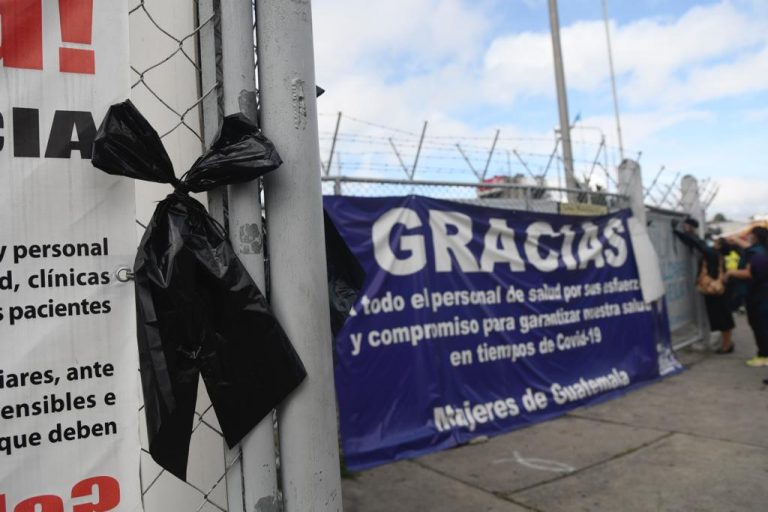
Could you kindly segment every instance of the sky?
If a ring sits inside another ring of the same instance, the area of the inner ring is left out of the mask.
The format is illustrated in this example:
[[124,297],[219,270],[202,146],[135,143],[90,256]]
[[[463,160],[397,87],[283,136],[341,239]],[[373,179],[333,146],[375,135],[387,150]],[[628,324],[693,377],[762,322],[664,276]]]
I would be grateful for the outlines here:
[[[361,2],[357,0],[316,0],[313,4],[316,81],[326,92],[318,101],[322,159],[327,162],[338,111],[342,116],[331,173],[403,179],[405,175],[392,145],[410,170],[425,120],[428,125],[415,177],[453,181],[477,181],[466,159],[478,173],[484,169],[497,129],[500,134],[485,176],[511,174],[543,175],[556,185],[561,164],[557,159],[547,166],[554,144],[558,115],[547,0],[389,0],[385,2]],[[677,178],[689,173],[699,179],[706,196],[719,189],[707,212],[710,217],[719,212],[737,220],[768,211],[768,174],[764,170],[768,132],[768,1],[762,0],[607,0],[625,158],[639,159],[647,187],[658,177],[647,201],[659,203],[671,184],[665,207],[676,203]],[[612,188],[620,159],[601,0],[559,0],[559,17],[577,178]]]

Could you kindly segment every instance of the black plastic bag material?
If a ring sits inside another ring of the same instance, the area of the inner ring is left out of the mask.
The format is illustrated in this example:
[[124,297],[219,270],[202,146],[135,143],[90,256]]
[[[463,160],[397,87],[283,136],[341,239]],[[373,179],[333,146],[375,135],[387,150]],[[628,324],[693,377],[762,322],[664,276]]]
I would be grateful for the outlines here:
[[362,289],[365,278],[365,272],[357,259],[350,250],[325,210],[324,212],[325,245],[326,253],[331,328],[334,339],[343,326]]
[[282,163],[272,144],[242,115],[226,117],[215,143],[180,180],[176,178],[169,158],[156,132],[129,101],[111,107],[94,140],[93,165],[107,173],[172,184],[176,190],[159,203],[139,245],[134,267],[137,314],[137,338],[150,453],[156,462],[176,476],[185,480],[199,379],[201,375],[228,446],[233,447],[307,376],[302,363],[261,293],[235,254],[222,227],[207,212],[202,204],[188,195],[188,191],[204,191],[225,184],[246,182],[276,168]]

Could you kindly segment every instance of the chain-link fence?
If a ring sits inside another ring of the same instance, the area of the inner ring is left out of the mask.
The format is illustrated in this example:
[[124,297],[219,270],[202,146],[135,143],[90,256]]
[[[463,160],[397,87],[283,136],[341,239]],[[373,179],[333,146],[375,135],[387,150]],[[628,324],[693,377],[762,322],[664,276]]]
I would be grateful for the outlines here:
[[674,234],[673,227],[685,219],[686,213],[649,207],[647,214],[649,237],[659,258],[661,274],[665,287],[665,297],[673,343],[673,348],[677,349],[707,338],[706,318],[701,298],[697,292],[695,285],[697,273],[697,256],[684,246]]
[[563,203],[579,206],[584,213],[597,214],[629,207],[628,198],[622,194],[592,191],[571,191],[567,189],[554,187],[538,187],[534,185],[521,185],[509,183],[496,183],[448,182],[417,180],[403,180],[338,176],[322,177],[323,195],[339,195],[373,197],[380,196],[390,196],[419,195],[492,207],[548,213],[559,213]]
[[[338,195],[368,197],[419,195],[497,208],[546,213],[565,213],[600,214],[630,207],[629,198],[622,194],[593,191],[575,191],[554,187],[541,187],[503,183],[446,182],[406,179],[369,178],[345,176],[326,176],[322,178],[324,195]],[[696,257],[673,236],[672,223],[682,221],[688,214],[682,211],[665,210],[648,206],[648,232],[657,253],[667,294],[666,298],[674,345],[676,349],[707,338],[707,327],[700,297],[695,289]]]
[[[202,32],[213,33],[216,19],[213,13],[201,15],[199,1],[175,0],[141,0],[130,9],[131,98],[161,136],[178,175],[186,171],[203,150],[205,129],[201,120],[202,105],[205,100],[218,95],[219,82],[214,83],[203,89],[201,78],[200,36]],[[239,456],[225,462],[222,433],[202,383],[198,395],[190,448],[187,482],[182,481],[164,470],[154,462],[149,454],[143,407],[141,411],[141,476],[143,505],[147,512],[189,511],[194,512],[229,511],[226,482],[227,473],[240,464]],[[137,223],[144,226],[150,218],[156,202],[169,192],[167,186],[137,182]]]
[[[221,32],[217,11],[220,0],[136,0],[130,11],[132,100],[160,134],[178,175],[190,167],[215,132],[223,111],[220,44]],[[241,450],[225,451],[221,430],[204,388],[201,383],[191,441],[187,482],[181,481],[155,464],[149,454],[142,408],[141,429],[141,474],[143,502],[146,512],[187,511],[199,512],[244,510],[245,499],[237,496],[244,488]],[[569,205],[570,211],[595,214],[627,208],[629,203],[626,195],[593,190],[571,190],[534,184],[436,181],[408,179],[370,178],[330,175],[331,161],[329,157],[323,183],[323,193],[327,195],[371,196],[401,196],[414,194],[493,207],[559,214],[563,204]],[[154,209],[155,202],[170,192],[165,185],[137,183],[137,224],[146,225]],[[467,154],[472,147],[459,148],[461,160],[455,155],[450,158],[473,167],[472,161],[483,162],[483,154]],[[607,159],[602,168],[606,175],[606,188],[615,181],[609,173]],[[540,171],[545,175],[555,159],[549,154]],[[590,177],[598,162],[597,157],[588,163]],[[512,151],[528,172],[528,164],[517,152]],[[400,148],[387,139],[400,159]],[[424,176],[439,176],[439,172],[429,172]],[[485,158],[487,172],[490,155]],[[258,54],[254,45],[254,63]],[[414,155],[413,171],[418,156]],[[508,166],[512,157],[507,153]]]

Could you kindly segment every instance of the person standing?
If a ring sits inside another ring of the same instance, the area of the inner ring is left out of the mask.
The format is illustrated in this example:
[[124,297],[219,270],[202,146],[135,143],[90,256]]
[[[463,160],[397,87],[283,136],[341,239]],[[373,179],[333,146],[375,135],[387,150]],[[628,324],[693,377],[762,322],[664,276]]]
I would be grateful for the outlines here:
[[[718,354],[727,354],[734,351],[734,344],[732,338],[732,331],[735,326],[728,300],[724,293],[719,295],[704,295],[706,310],[711,330],[721,332],[721,346],[714,352]],[[674,230],[675,235],[687,246],[692,250],[698,252],[700,256],[699,267],[699,273],[704,271],[713,279],[717,280],[721,278],[721,257],[719,253],[705,243],[696,233],[699,226],[698,221],[689,217],[682,224],[682,230]]]
[[739,238],[731,238],[729,242],[741,245],[744,249],[745,260],[743,269],[728,271],[725,276],[726,281],[733,278],[747,281],[746,307],[748,322],[754,334],[758,350],[757,355],[746,362],[747,366],[756,367],[768,366],[768,229],[759,226],[752,228],[746,240]]
[[[720,255],[722,259],[724,271],[738,270],[739,266],[739,262],[741,258],[740,250],[734,245],[728,243],[725,237],[721,237],[714,240],[714,248]],[[734,279],[732,279],[725,284],[725,294],[727,302],[731,312],[735,313],[743,308],[744,297],[746,296],[746,291],[741,291],[742,286],[746,288],[746,284]]]

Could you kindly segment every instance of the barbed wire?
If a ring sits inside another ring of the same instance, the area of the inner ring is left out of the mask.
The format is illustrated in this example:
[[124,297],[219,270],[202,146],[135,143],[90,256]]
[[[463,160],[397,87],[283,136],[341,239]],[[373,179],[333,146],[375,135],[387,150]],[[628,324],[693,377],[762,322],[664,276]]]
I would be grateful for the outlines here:
[[[411,175],[416,172],[428,175],[450,175],[477,179],[479,174],[476,168],[486,166],[487,176],[521,174],[531,177],[546,176],[551,170],[559,175],[562,170],[562,159],[557,152],[556,138],[528,136],[493,136],[424,134],[340,113],[321,113],[320,116],[353,123],[352,131],[320,131],[321,146],[326,150],[332,146],[335,171],[357,174],[364,172]],[[572,137],[573,153],[582,157],[573,158],[576,174],[589,187],[598,186],[603,190],[618,189],[617,169],[619,158],[619,148],[606,143],[605,135],[599,127],[574,125],[571,130],[583,133],[581,138]],[[671,207],[674,202],[668,189],[676,184],[658,173],[646,191],[646,198],[652,205]],[[717,189],[702,185],[702,201],[710,205]],[[600,140],[591,140],[583,135],[591,131],[600,132]],[[642,151],[625,147],[624,152],[641,158]],[[529,145],[550,145],[553,149],[531,149]],[[405,164],[415,161],[418,154],[418,166]]]
[[[400,134],[417,140],[421,137],[421,133],[400,128],[398,128],[348,115],[343,113],[343,121],[352,121],[356,123],[380,129],[387,132]],[[486,141],[490,143],[494,138],[494,135],[481,136],[464,134],[446,135],[441,135],[425,134],[425,141],[430,140],[438,141],[443,140],[455,141],[449,145],[464,141]],[[518,142],[539,142],[553,144],[555,139],[553,134],[553,137],[519,136],[508,136],[500,135],[497,141]],[[581,126],[577,124],[571,127],[571,131],[592,131],[601,129],[595,127]],[[598,146],[603,143],[600,141],[595,141],[583,140],[584,145]],[[330,113],[319,113],[318,115],[322,117],[337,117],[338,113],[334,114]],[[378,136],[367,134],[365,136],[387,140],[390,136],[384,135]],[[624,147],[623,150],[628,153],[638,153],[636,149]],[[322,131],[319,133],[324,136],[332,136],[334,132]],[[619,151],[619,147],[607,144],[608,149]]]

